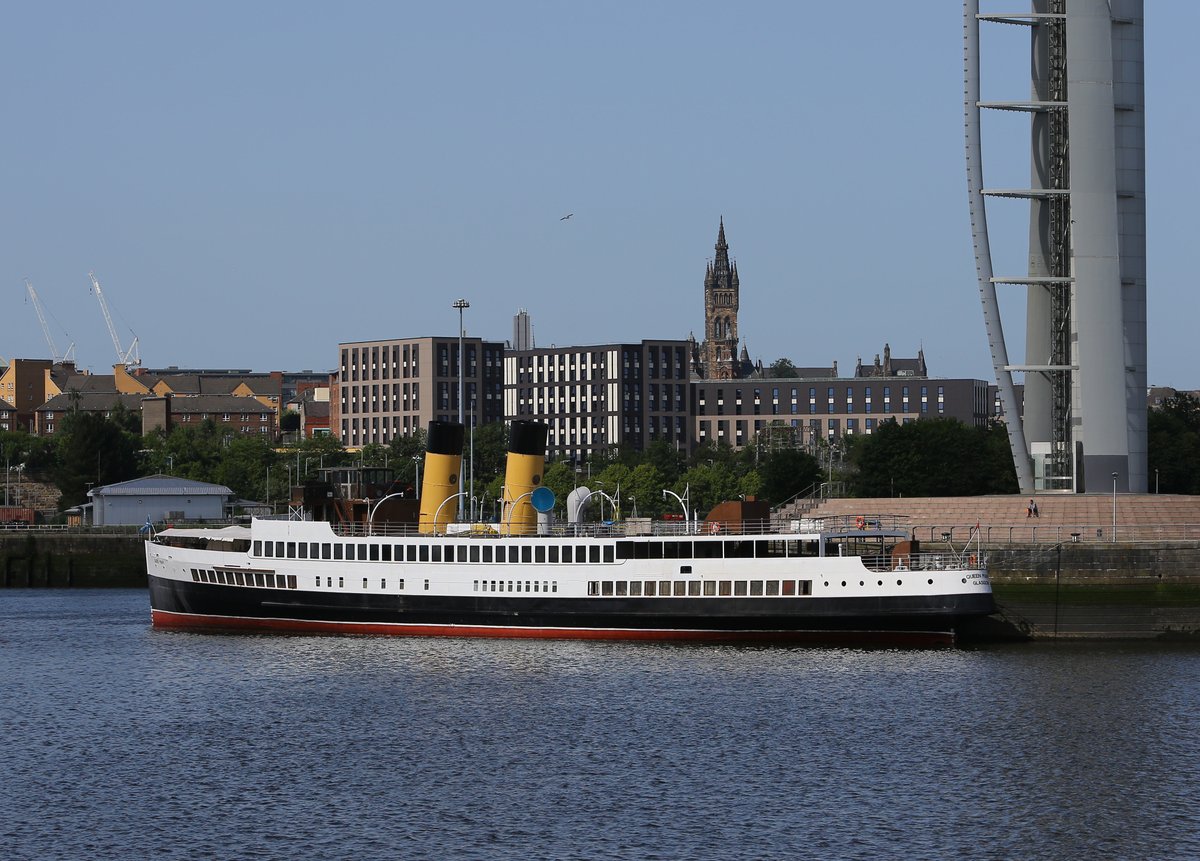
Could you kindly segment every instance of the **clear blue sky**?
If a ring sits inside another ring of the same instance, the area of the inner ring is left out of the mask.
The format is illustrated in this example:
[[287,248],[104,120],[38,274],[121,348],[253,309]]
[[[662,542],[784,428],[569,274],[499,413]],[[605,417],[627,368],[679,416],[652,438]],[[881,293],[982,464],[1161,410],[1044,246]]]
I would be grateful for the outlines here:
[[[0,356],[37,357],[49,353],[22,283],[29,276],[43,298],[60,351],[73,339],[81,365],[106,372],[116,356],[86,274],[95,269],[125,342],[136,332],[145,364],[300,370],[333,368],[339,341],[455,333],[454,298],[469,298],[468,333],[499,340],[511,337],[511,315],[529,309],[539,346],[685,337],[702,329],[702,280],[722,214],[742,284],[741,334],[755,358],[818,366],[836,360],[844,374],[891,343],[894,356],[913,356],[922,345],[933,375],[991,378],[971,252],[962,137],[962,20],[960,3],[514,3],[25,3],[8,5],[0,43],[5,131],[0,160]],[[1200,3],[1161,0],[1146,4],[1150,382],[1200,387],[1194,353],[1199,122],[1193,109]],[[989,35],[984,98],[1022,98],[1028,89],[1024,32]],[[985,137],[985,177],[992,186],[1028,184],[1023,126],[996,119]],[[1021,204],[993,203],[997,271],[1022,271],[1026,212]],[[1020,308],[1004,303],[1011,337],[1021,334]]]

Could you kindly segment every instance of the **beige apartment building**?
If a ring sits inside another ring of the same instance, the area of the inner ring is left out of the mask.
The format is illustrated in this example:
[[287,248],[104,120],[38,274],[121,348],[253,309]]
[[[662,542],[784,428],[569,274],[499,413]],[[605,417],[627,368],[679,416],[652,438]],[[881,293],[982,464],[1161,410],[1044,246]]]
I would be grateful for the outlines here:
[[[459,412],[459,338],[450,336],[339,343],[339,364],[330,397],[330,428],[346,447],[355,448],[372,443],[384,444],[426,428],[431,420],[457,420]],[[463,389],[464,417],[477,425],[503,420],[503,367],[504,343],[464,337]]]

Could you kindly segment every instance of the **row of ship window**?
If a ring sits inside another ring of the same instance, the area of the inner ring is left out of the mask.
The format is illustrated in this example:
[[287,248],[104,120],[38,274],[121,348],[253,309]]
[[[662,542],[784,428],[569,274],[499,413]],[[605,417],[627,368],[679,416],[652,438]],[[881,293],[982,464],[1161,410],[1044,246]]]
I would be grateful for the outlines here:
[[483,580],[474,580],[473,585],[473,591],[494,592],[539,593],[557,593],[558,587],[557,581],[543,581],[529,580],[523,581]]
[[791,558],[816,556],[820,552],[817,541],[783,540],[746,540],[702,541],[680,540],[652,541],[618,541],[614,544],[582,545],[543,543],[516,545],[495,545],[483,541],[442,545],[434,543],[411,544],[266,541],[254,540],[253,555],[262,558],[313,559],[337,561],[414,562],[596,564],[631,559]]
[[481,542],[445,546],[433,543],[411,544],[267,541],[254,540],[251,555],[264,558],[309,559],[342,561],[403,562],[548,563],[612,563],[615,557],[614,545],[562,545],[558,544],[520,545],[493,545]]
[[225,571],[209,569],[199,569],[191,568],[190,572],[193,581],[225,585],[248,586],[266,588],[278,588],[297,589],[297,579],[295,575],[277,575],[271,572],[251,571]]
[[686,580],[668,580],[652,581],[588,581],[588,595],[595,597],[766,597],[781,596],[785,597],[808,596],[812,595],[812,580],[806,580]]

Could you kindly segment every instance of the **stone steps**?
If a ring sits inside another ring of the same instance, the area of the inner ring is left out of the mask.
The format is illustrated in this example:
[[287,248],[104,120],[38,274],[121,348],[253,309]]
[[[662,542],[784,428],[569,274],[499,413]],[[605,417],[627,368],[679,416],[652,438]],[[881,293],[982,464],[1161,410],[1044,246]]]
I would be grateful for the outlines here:
[[[1111,494],[1047,495],[1035,495],[1040,517],[1027,517],[1028,496],[1003,496],[912,498],[829,499],[802,515],[793,514],[795,507],[789,505],[775,514],[781,520],[794,519],[798,516],[811,517],[893,515],[906,518],[905,523],[924,541],[950,530],[956,540],[965,538],[969,529],[977,524],[984,533],[998,540],[1047,541],[1070,540],[1071,533],[1078,532],[1081,540],[1113,540],[1113,498]],[[1182,539],[1200,539],[1200,497],[1180,495],[1137,494],[1118,494],[1116,498],[1116,535],[1127,540]]]

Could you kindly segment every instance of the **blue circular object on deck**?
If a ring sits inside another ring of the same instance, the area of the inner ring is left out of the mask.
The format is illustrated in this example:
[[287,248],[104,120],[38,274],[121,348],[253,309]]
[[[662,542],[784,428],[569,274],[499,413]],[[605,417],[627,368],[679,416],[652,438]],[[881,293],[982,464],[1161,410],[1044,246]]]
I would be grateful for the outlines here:
[[536,511],[543,513],[551,511],[555,504],[555,494],[550,488],[543,486],[536,489],[532,492],[530,500],[533,507]]

